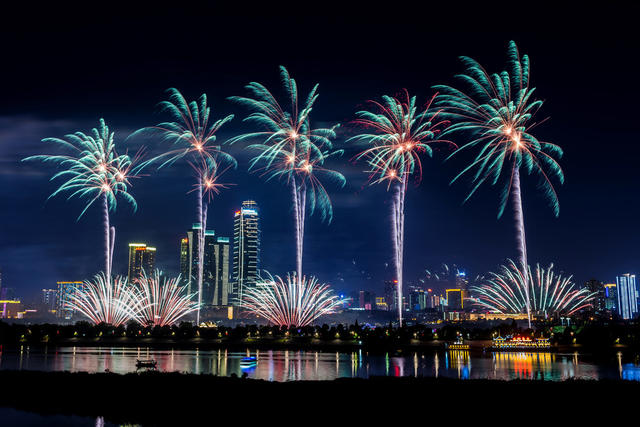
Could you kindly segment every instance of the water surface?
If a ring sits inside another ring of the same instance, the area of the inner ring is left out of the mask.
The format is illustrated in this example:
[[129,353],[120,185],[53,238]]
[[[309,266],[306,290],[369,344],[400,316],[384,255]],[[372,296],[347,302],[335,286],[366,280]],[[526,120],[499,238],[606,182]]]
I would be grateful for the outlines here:
[[[159,371],[218,375],[223,376],[237,375],[272,381],[311,380],[330,380],[343,377],[400,376],[499,379],[541,379],[558,381],[571,378],[640,380],[640,364],[637,357],[626,357],[620,352],[608,358],[595,360],[590,356],[577,353],[562,354],[552,353],[520,352],[475,353],[466,351],[388,353],[297,351],[275,350],[249,350],[242,352],[223,350],[164,350],[147,348],[105,347],[62,347],[36,350],[25,346],[11,351],[5,350],[0,352],[0,369],[87,372],[102,372],[127,373],[136,371],[136,359],[156,359]],[[255,358],[255,361],[246,361],[247,357]]]

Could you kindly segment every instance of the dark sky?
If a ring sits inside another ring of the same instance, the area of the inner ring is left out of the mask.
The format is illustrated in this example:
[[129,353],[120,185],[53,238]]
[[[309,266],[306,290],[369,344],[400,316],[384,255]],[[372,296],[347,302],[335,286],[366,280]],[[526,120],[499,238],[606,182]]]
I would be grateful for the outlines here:
[[[212,2],[181,2],[181,9],[155,6],[119,8],[105,2],[103,10],[62,6],[59,2],[44,8],[29,4],[25,9],[4,12],[0,35],[2,57],[0,103],[0,262],[4,284],[25,297],[58,281],[85,279],[102,267],[101,217],[97,206],[76,222],[83,203],[62,197],[45,201],[55,186],[47,180],[56,168],[38,164],[19,164],[22,157],[51,151],[40,139],[94,127],[103,116],[115,131],[121,150],[141,142],[124,140],[133,130],[164,120],[157,107],[169,87],[177,87],[190,99],[207,92],[217,116],[235,113],[237,118],[219,134],[222,141],[250,128],[241,121],[247,112],[226,100],[228,96],[245,94],[243,85],[256,80],[280,94],[278,65],[287,66],[304,93],[319,81],[321,94],[312,114],[315,124],[343,123],[338,145],[353,131],[349,123],[364,101],[407,89],[424,104],[432,94],[432,84],[455,83],[454,74],[463,70],[458,55],[472,56],[493,72],[505,68],[507,42],[512,39],[532,60],[532,82],[545,103],[539,117],[550,119],[537,129],[537,137],[563,146],[566,184],[558,188],[561,206],[560,217],[556,219],[536,187],[536,177],[525,177],[523,191],[530,263],[551,263],[581,282],[591,277],[610,282],[620,272],[639,272],[638,179],[638,37],[635,32],[638,9],[613,3],[606,9],[562,9],[531,3],[527,9],[468,9],[461,5],[421,10],[400,2],[387,3],[384,9],[374,9],[374,3],[355,8],[276,3],[260,10],[241,3],[235,11]],[[443,262],[460,266],[474,275],[494,269],[508,257],[516,256],[511,210],[497,220],[498,190],[487,186],[463,206],[469,182],[448,183],[464,165],[464,159],[443,162],[448,152],[442,146],[426,164],[422,183],[410,187],[407,197],[405,275],[409,281]],[[390,206],[385,187],[365,187],[364,166],[348,163],[355,152],[347,146],[347,154],[331,166],[344,172],[350,182],[343,190],[329,186],[336,213],[330,226],[315,216],[308,218],[305,246],[305,271],[346,291],[365,288],[381,291],[383,279],[391,278]],[[112,218],[117,230],[114,270],[126,271],[126,243],[139,240],[158,246],[158,265],[171,273],[178,269],[179,239],[195,218],[191,171],[184,163],[136,180],[132,192],[140,206],[136,213],[123,203]],[[261,205],[263,267],[278,275],[294,269],[293,226],[287,187],[277,182],[266,183],[247,172],[248,154],[240,145],[231,147],[240,164],[225,180],[236,184],[213,201],[209,222],[219,235],[231,235],[233,212],[244,199],[253,198]],[[149,151],[158,149],[158,141],[149,141]]]

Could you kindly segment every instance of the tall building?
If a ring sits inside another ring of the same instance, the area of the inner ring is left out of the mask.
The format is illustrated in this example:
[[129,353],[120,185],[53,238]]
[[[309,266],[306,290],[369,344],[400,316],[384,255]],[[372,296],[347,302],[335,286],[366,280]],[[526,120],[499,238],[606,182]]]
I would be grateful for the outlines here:
[[447,307],[450,310],[462,310],[464,307],[464,289],[446,289],[446,293]]
[[69,320],[72,318],[76,311],[69,306],[72,299],[72,296],[83,289],[85,285],[82,281],[77,281],[75,282],[57,282],[56,309],[56,314],[58,318]]
[[[228,305],[229,293],[229,237],[215,237],[215,230],[205,230],[204,234],[203,257],[202,304],[206,307],[213,306]],[[201,231],[201,224],[193,224],[192,229],[187,231],[187,237],[181,239],[180,256],[180,268],[183,285],[188,286],[188,293],[197,293],[197,280],[199,260],[199,244],[198,235]]]
[[617,312],[617,293],[616,284],[604,284],[605,294],[605,309],[611,312]]
[[155,268],[156,248],[147,246],[145,243],[130,243],[129,246],[128,273],[128,280],[130,282],[137,278],[141,277],[143,269],[147,274],[151,274]]
[[618,305],[617,307],[618,313],[622,319],[631,319],[635,317],[638,311],[637,300],[636,276],[628,273],[616,277],[617,301]]
[[260,271],[260,228],[259,213],[257,205],[255,201],[250,200],[243,202],[240,210],[236,211],[234,217],[234,237],[233,260],[233,292],[234,304],[238,304],[242,300],[245,289],[249,288],[255,285],[258,280]]
[[590,292],[594,294],[594,298],[592,304],[592,308],[589,310],[591,313],[598,314],[602,313],[605,309],[605,288],[602,282],[594,279],[586,281],[585,286]]
[[46,308],[48,310],[56,310],[57,306],[57,289],[42,289],[42,293],[41,306]]
[[397,280],[385,280],[384,285],[384,295],[385,301],[387,305],[387,309],[390,311],[396,310],[397,306]]
[[217,237],[212,245],[212,249],[205,252],[211,259],[205,259],[205,266],[211,266],[207,269],[208,275],[206,282],[207,284],[207,292],[205,293],[203,302],[208,305],[217,306],[224,306],[229,305],[229,298],[230,290],[229,286],[230,240],[228,237]]

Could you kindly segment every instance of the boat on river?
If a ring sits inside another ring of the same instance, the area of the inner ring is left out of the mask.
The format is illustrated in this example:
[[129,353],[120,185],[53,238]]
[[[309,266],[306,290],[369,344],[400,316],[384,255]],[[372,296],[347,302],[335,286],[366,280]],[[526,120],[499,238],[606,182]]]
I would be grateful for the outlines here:
[[137,359],[136,361],[136,365],[137,369],[147,368],[150,369],[156,369],[157,367],[157,361],[153,359]]
[[518,336],[512,336],[502,337],[500,336],[493,339],[490,350],[495,351],[511,351],[515,350],[520,351],[522,350],[527,351],[550,351],[552,348],[548,338],[534,338]]

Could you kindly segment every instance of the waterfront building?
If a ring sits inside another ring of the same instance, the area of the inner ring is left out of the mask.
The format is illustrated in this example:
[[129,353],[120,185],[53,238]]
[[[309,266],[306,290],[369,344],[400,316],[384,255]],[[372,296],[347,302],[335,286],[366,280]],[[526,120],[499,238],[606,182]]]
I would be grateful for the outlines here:
[[128,270],[128,279],[130,283],[136,279],[141,278],[143,270],[149,275],[152,274],[155,268],[156,248],[148,246],[146,243],[129,243]]
[[249,200],[243,202],[241,208],[235,212],[234,217],[233,266],[233,304],[238,305],[242,299],[246,289],[255,286],[260,276],[260,220],[258,207],[255,201]]
[[633,319],[638,313],[637,299],[636,277],[632,274],[627,273],[616,277],[617,303],[618,304],[617,309],[618,313],[622,319]]
[[80,281],[75,281],[73,282],[57,282],[56,309],[56,316],[61,319],[68,320],[72,319],[76,311],[69,306],[72,300],[72,296],[84,289],[85,284]]

